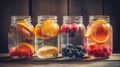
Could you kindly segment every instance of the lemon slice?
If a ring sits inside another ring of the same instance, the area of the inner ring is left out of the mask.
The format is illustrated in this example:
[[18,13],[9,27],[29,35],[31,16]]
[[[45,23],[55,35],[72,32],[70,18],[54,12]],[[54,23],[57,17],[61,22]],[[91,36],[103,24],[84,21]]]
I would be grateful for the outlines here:
[[56,55],[57,57],[58,53],[58,49],[56,47],[52,46],[45,46],[43,47],[38,49],[36,53],[37,53],[37,55],[41,58],[46,58],[55,57],[53,55],[57,54]]

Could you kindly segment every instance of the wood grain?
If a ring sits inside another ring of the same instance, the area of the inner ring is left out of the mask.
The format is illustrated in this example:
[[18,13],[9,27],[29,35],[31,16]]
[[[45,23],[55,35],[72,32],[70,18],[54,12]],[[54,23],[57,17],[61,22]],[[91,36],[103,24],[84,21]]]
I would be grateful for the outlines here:
[[1,48],[0,46],[0,52],[7,52],[8,42],[7,43],[8,39],[8,35],[7,37],[8,31],[8,29],[11,22],[11,16],[16,15],[29,15],[29,14],[28,10],[29,12],[28,5],[28,0],[0,0],[0,44]]
[[1,59],[0,62],[0,66],[3,67],[17,67],[15,66],[20,67],[29,67],[27,66],[32,67],[36,67],[40,66],[41,67],[57,67],[55,66],[64,67],[74,67],[72,66],[77,67],[119,67],[120,65],[120,57],[119,59],[120,55],[120,54],[114,54],[108,59],[93,59],[89,58],[79,59],[71,59],[59,58],[53,59],[43,60],[36,57],[35,57],[31,59],[20,59],[22,60],[18,59],[17,60],[13,59],[9,59],[7,58],[7,54],[0,54],[0,58],[4,57],[4,59]]

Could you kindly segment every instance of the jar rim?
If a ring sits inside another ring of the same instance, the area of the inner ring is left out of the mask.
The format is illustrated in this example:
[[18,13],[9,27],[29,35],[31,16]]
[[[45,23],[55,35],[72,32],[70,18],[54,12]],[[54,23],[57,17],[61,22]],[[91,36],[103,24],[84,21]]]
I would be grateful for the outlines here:
[[97,18],[104,19],[105,19],[105,18],[109,20],[110,18],[110,16],[106,15],[91,15],[90,17],[89,15],[89,20],[92,20]]
[[57,16],[55,15],[40,15],[39,14],[38,19],[42,19],[45,18],[45,19],[49,18],[53,19],[57,19]]
[[63,23],[67,23],[66,19],[67,21],[68,19],[70,24],[72,21],[73,20],[78,23],[82,23],[83,21],[83,17],[81,16],[63,16]]

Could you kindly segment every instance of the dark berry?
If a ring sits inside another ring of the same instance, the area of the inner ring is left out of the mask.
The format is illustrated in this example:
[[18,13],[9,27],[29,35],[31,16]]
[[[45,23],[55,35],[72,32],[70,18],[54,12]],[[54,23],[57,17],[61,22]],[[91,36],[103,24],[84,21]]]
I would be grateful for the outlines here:
[[73,53],[71,51],[68,53],[68,57],[71,58],[73,57]]
[[76,49],[73,49],[71,50],[73,54],[77,54],[77,52],[80,52]]
[[75,32],[72,30],[70,30],[69,33],[69,37],[74,37],[75,36]]
[[73,48],[73,45],[71,44],[67,44],[66,47],[69,48]]
[[67,53],[63,52],[62,51],[62,56],[65,57],[67,57]]
[[78,45],[77,44],[76,49],[78,49],[78,51],[81,51],[86,52],[85,48],[80,45]]

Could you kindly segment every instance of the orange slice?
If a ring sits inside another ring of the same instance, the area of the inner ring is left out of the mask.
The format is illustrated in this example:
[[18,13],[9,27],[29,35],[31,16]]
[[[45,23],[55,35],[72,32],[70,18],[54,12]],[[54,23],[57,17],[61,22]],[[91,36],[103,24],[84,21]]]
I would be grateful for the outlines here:
[[42,25],[41,24],[37,24],[35,28],[35,35],[40,38],[43,39],[49,39],[50,37],[46,35],[42,34],[41,27],[42,29]]
[[33,53],[34,52],[34,48],[30,43],[24,42],[22,42],[18,45],[17,50],[19,52],[32,52]]
[[92,25],[93,27],[94,32],[93,32],[91,36],[94,41],[98,43],[106,43],[104,42],[108,41],[109,37],[109,27],[105,26],[107,22],[103,20],[96,20],[94,24]]
[[26,24],[28,23],[28,22],[24,20],[25,21],[18,21],[16,28],[17,26],[17,30],[21,36],[29,40],[33,39],[34,37],[34,27],[31,25]]
[[55,37],[59,32],[59,25],[52,20],[50,19],[46,20],[45,20],[43,24],[41,29],[43,34],[44,34],[50,37]]

